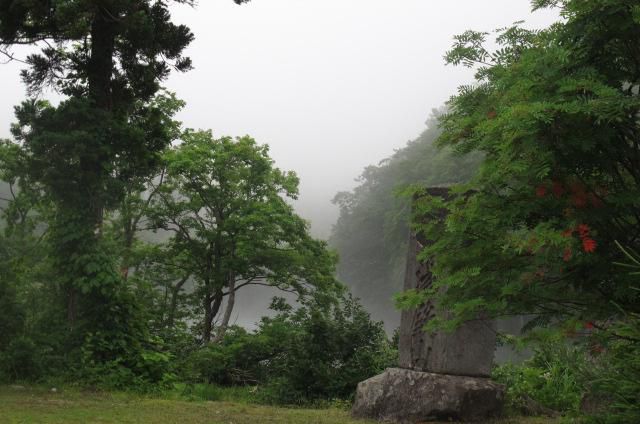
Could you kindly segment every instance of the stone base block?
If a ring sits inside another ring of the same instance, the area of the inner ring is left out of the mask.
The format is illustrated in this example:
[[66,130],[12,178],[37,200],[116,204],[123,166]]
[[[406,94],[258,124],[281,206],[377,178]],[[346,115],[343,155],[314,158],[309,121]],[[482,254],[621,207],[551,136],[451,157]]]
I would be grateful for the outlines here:
[[477,421],[499,416],[504,402],[504,387],[486,378],[468,377],[429,373],[391,367],[381,374],[359,383],[351,415],[357,418],[365,418],[394,423],[411,424],[434,420]]

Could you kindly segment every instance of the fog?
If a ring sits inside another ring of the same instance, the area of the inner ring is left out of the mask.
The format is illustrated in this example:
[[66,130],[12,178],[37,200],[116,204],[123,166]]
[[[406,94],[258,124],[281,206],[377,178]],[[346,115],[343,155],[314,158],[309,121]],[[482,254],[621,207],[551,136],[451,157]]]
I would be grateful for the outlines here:
[[[212,128],[217,135],[250,135],[271,146],[272,156],[280,168],[296,171],[301,179],[298,211],[311,222],[315,236],[327,237],[338,212],[329,201],[337,191],[351,189],[363,167],[380,161],[420,133],[430,110],[443,104],[460,84],[471,81],[471,70],[444,66],[442,56],[452,43],[452,36],[467,29],[490,30],[523,19],[532,27],[546,26],[555,19],[555,12],[530,12],[529,0],[493,0],[489,2],[458,0],[439,2],[424,0],[257,0],[239,7],[230,0],[201,0],[197,7],[177,6],[173,8],[175,20],[189,26],[197,37],[188,50],[196,68],[185,74],[174,74],[165,85],[188,103],[179,117],[188,128]],[[0,137],[7,137],[13,117],[13,107],[26,96],[19,78],[20,63],[14,62],[0,66],[3,93],[0,97]]]
[[[436,2],[425,0],[257,0],[239,7],[230,0],[202,0],[196,8],[173,6],[174,19],[189,26],[197,37],[186,53],[193,59],[194,69],[186,74],[173,74],[165,85],[188,104],[178,117],[187,128],[212,128],[216,135],[250,135],[271,147],[271,154],[280,169],[295,170],[300,178],[300,197],[295,206],[300,214],[311,222],[313,235],[327,239],[339,213],[330,201],[337,191],[353,189],[364,166],[377,163],[420,134],[431,109],[441,106],[460,85],[472,81],[472,70],[445,66],[442,56],[451,46],[453,36],[468,29],[488,31],[524,19],[529,27],[544,27],[556,19],[555,11],[530,14],[529,0],[494,0],[490,2],[467,0]],[[0,137],[8,137],[14,108],[26,95],[19,78],[21,63],[13,62],[0,66],[3,92],[0,98]],[[255,288],[239,293],[235,323],[250,326],[264,314],[270,298],[277,293],[270,289]],[[20,58],[25,56],[25,50],[14,50]]]

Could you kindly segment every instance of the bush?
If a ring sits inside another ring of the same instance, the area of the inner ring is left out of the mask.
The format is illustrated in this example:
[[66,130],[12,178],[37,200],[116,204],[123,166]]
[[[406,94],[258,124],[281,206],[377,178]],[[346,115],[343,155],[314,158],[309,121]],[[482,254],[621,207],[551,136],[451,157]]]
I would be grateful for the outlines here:
[[15,289],[4,280],[3,274],[0,273],[0,351],[4,350],[14,338],[22,329],[24,325],[24,311],[17,299],[17,295]]
[[506,364],[495,368],[493,378],[507,386],[507,405],[514,413],[526,412],[530,398],[543,407],[560,412],[584,416],[587,421],[600,424],[635,424],[640,422],[640,318],[630,313],[625,320],[613,321],[574,340],[575,344],[557,334],[540,342],[535,349],[534,357],[520,365]]
[[188,385],[183,392],[182,395],[188,397],[186,398],[194,400],[215,401],[221,401],[223,397],[223,389],[217,385],[211,384],[197,384],[195,385]]
[[[146,340],[144,344],[131,342],[127,346],[125,337],[119,340],[110,339],[106,334],[97,332],[88,335],[81,349],[81,358],[76,377],[81,381],[84,386],[90,386],[108,389],[127,390],[133,390],[143,392],[151,392],[160,390],[170,387],[175,380],[175,375],[171,371],[171,355],[161,351],[160,341],[151,339]],[[112,353],[108,350],[114,351],[110,358],[96,360],[97,354]]]
[[276,317],[262,319],[257,330],[251,334],[240,328],[234,328],[228,332],[221,344],[208,346],[194,353],[189,359],[186,370],[193,380],[222,385],[261,385],[255,394],[261,402],[273,404],[302,404],[326,400],[351,398],[357,383],[378,373],[395,363],[397,353],[387,339],[381,323],[372,322],[369,316],[355,300],[349,298],[336,305],[327,308],[316,304],[306,305],[295,310],[280,299],[275,299],[271,306],[277,313]]
[[[0,256],[0,381],[12,381],[27,378],[36,373],[35,367],[33,363],[35,346],[31,340],[19,336],[23,330],[25,318],[24,308],[18,301],[14,284],[9,284],[9,277],[6,269],[7,265]],[[0,243],[5,242],[0,236]]]
[[37,345],[29,337],[17,337],[7,344],[5,351],[0,353],[0,374],[4,380],[11,381],[29,381],[37,380],[42,374],[43,365],[41,361],[42,356],[38,349]]
[[222,343],[218,345],[211,345],[195,351],[190,357],[183,372],[183,376],[189,381],[213,383],[226,386],[237,385],[247,385],[256,384],[265,379],[267,370],[266,361],[276,355],[280,348],[278,346],[279,340],[259,333],[250,334],[243,328],[235,326],[229,328]]
[[495,368],[493,374],[495,380],[507,386],[507,408],[517,413],[526,412],[531,399],[543,407],[556,411],[576,413],[580,410],[580,403],[585,390],[584,383],[584,371],[587,366],[587,359],[584,349],[578,345],[571,345],[560,337],[544,340],[535,348],[533,357],[521,365],[505,364]]
[[621,321],[614,324],[603,333],[600,346],[603,351],[598,361],[600,365],[596,368],[597,372],[590,385],[590,396],[601,401],[605,406],[602,411],[594,413],[590,420],[597,423],[607,423],[635,424],[640,422],[640,315],[630,315],[626,321]]

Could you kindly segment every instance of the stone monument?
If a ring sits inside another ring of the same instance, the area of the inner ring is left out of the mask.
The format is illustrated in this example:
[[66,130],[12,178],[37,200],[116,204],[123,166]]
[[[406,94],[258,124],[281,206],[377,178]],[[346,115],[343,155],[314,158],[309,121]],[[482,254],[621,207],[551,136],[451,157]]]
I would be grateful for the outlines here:
[[[360,418],[371,418],[386,422],[416,423],[433,419],[453,419],[467,421],[481,420],[499,415],[503,406],[504,388],[489,379],[496,342],[495,321],[481,318],[464,323],[454,332],[424,332],[425,323],[436,316],[446,316],[448,311],[440,310],[435,302],[429,300],[417,308],[403,312],[401,318],[399,354],[399,368],[387,369],[384,373],[359,383],[351,415]],[[434,277],[431,271],[435,258],[419,263],[417,256],[421,250],[432,242],[412,232],[409,243],[404,289],[427,289],[433,284]],[[449,193],[447,188],[433,188],[426,191],[429,195],[447,198]],[[444,211],[424,219],[445,219]]]

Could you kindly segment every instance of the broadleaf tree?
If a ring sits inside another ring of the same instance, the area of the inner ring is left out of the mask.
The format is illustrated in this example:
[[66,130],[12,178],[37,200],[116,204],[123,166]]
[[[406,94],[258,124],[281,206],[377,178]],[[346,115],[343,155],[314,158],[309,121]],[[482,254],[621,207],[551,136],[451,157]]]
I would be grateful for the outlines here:
[[[638,123],[640,75],[640,10],[634,2],[622,0],[592,0],[534,1],[536,7],[559,6],[565,20],[541,31],[526,30],[520,25],[497,31],[498,50],[492,52],[483,46],[490,40],[487,33],[469,31],[457,37],[455,46],[447,55],[447,62],[476,68],[476,83],[461,88],[449,103],[450,111],[441,121],[443,133],[438,142],[462,152],[481,151],[486,157],[471,183],[455,187],[456,199],[448,201],[426,197],[415,204],[415,226],[436,243],[424,250],[424,258],[434,255],[437,282],[433,290],[402,295],[399,302],[407,307],[429,296],[436,296],[457,315],[453,324],[485,312],[495,316],[530,313],[538,317],[532,324],[596,325],[602,328],[625,311],[637,313],[640,298],[631,277],[614,264],[622,259],[616,242],[636,250],[640,244],[640,127]],[[444,224],[421,219],[432,210],[444,207],[450,211]]]
[[[21,60],[28,66],[20,73],[31,97],[16,109],[17,122],[12,129],[15,141],[25,150],[26,164],[30,180],[41,185],[47,197],[56,206],[47,234],[52,247],[52,268],[57,272],[52,281],[65,292],[69,341],[68,348],[79,355],[87,365],[119,363],[134,369],[146,340],[144,320],[136,319],[137,307],[119,271],[117,255],[103,237],[104,216],[118,206],[124,195],[125,187],[130,180],[152,174],[157,170],[161,153],[171,142],[162,111],[151,102],[171,70],[188,71],[192,61],[182,53],[194,37],[188,27],[172,23],[169,3],[193,3],[188,0],[163,1],[159,0],[0,0],[0,54],[11,60]],[[53,89],[64,97],[58,106],[54,106],[37,98],[44,89]],[[13,47],[21,45],[33,46],[38,51],[23,59],[18,59]]]
[[294,173],[281,171],[274,167],[266,146],[257,144],[251,137],[214,139],[210,131],[188,131],[183,135],[181,144],[166,154],[166,177],[151,205],[149,215],[156,227],[172,233],[169,245],[177,257],[182,252],[181,268],[195,280],[194,296],[200,308],[201,339],[204,344],[221,340],[229,324],[238,290],[255,285],[270,286],[304,297],[313,294],[316,299],[331,302],[343,289],[333,276],[336,258],[327,248],[326,243],[312,238],[309,233],[308,223],[296,214],[288,201],[297,198],[298,178]]

